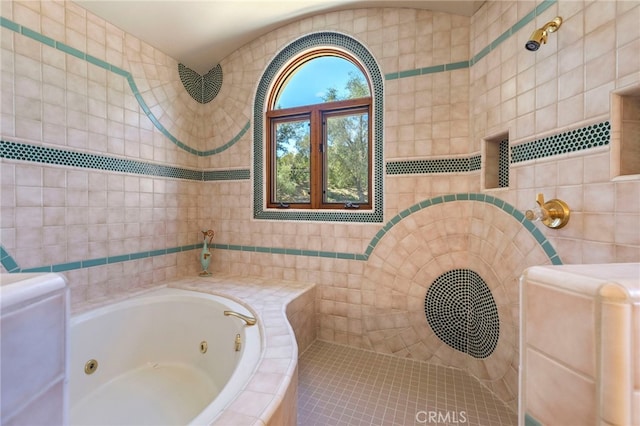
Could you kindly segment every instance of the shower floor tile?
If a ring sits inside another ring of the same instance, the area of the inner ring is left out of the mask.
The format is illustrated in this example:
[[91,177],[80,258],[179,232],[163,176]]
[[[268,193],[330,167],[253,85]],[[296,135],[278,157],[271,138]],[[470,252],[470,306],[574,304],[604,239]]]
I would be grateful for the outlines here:
[[298,426],[361,425],[480,425],[484,426],[517,425],[517,416],[474,378],[462,371],[408,359],[400,358],[316,340],[300,357],[299,363],[298,406]]

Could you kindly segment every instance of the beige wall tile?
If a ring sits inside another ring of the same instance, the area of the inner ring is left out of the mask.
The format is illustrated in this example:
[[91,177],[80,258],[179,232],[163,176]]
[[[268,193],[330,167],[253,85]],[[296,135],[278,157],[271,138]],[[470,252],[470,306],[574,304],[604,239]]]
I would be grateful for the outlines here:
[[547,355],[577,371],[592,378],[596,378],[596,328],[595,305],[593,300],[577,294],[573,294],[543,286],[530,283],[526,289],[526,314],[527,340],[530,347]]
[[528,413],[543,424],[571,424],[576,422],[583,425],[596,425],[596,408],[598,404],[595,383],[584,376],[569,369],[557,362],[532,349],[527,349],[526,358],[526,365],[527,371],[537,371],[537,374],[528,375],[523,389],[526,393]]

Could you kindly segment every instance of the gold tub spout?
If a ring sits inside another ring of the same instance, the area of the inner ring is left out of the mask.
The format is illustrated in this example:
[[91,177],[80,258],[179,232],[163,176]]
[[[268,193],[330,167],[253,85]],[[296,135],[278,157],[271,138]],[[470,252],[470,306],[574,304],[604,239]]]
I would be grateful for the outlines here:
[[227,310],[223,312],[225,316],[233,316],[239,318],[245,322],[247,326],[252,326],[256,324],[256,319],[252,317],[244,315],[234,311],[229,311]]

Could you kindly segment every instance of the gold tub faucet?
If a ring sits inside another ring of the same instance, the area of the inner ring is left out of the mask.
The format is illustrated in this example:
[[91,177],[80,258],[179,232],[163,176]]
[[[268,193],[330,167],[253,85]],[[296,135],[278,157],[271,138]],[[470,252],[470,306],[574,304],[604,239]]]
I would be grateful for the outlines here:
[[252,326],[256,324],[256,319],[252,317],[245,315],[239,313],[234,311],[225,310],[224,313],[225,316],[233,316],[239,318],[245,322],[247,326]]

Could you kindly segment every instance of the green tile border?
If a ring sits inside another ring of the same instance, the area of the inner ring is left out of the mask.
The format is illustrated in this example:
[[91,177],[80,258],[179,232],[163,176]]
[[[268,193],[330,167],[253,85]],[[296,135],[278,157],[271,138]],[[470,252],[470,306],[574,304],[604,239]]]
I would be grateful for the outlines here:
[[179,140],[164,127],[151,111],[140,93],[131,73],[128,71],[90,55],[64,43],[57,41],[8,19],[0,16],[0,26],[30,38],[43,44],[56,49],[67,54],[119,75],[126,79],[133,94],[142,110],[155,127],[166,137],[178,147],[196,156],[209,156],[217,154],[231,147],[245,135],[250,126],[250,120],[245,124],[238,134],[229,141],[220,147],[210,150],[203,151],[192,148]]
[[602,122],[563,132],[554,134],[544,138],[511,146],[511,164],[557,155],[606,146],[610,143],[611,135],[611,125],[609,121]]
[[[501,199],[490,195],[479,193],[457,193],[434,197],[421,201],[398,213],[381,228],[371,240],[363,254],[355,253],[322,251],[286,248],[213,243],[210,247],[221,250],[225,250],[312,257],[362,261],[367,261],[375,248],[385,235],[389,231],[404,218],[421,210],[438,204],[461,201],[473,201],[486,203],[492,205],[510,215],[527,229],[541,247],[553,265],[562,265],[561,259],[551,243],[537,227],[534,223],[525,218],[524,214],[508,203]],[[49,265],[22,269],[8,252],[0,244],[0,262],[9,273],[28,272],[60,272],[122,262],[200,249],[202,244],[188,245],[100,258],[83,260],[61,264]]]
[[419,174],[442,173],[451,173],[466,172],[480,170],[481,159],[480,155],[474,155],[467,157],[458,157],[434,159],[393,161],[386,162],[386,175],[392,175]]
[[188,245],[163,249],[120,255],[77,261],[59,264],[48,265],[23,269],[19,267],[15,261],[6,251],[4,247],[0,246],[0,252],[2,256],[1,263],[9,273],[55,272],[62,272],[124,262],[134,260],[148,258],[197,249],[201,248],[200,244]]
[[[231,180],[246,180],[251,178],[249,169],[235,169],[207,171],[188,169],[108,156],[66,150],[4,140],[0,140],[0,158],[93,169],[174,178],[208,181]],[[611,124],[608,120],[587,126],[552,135],[539,139],[511,146],[510,164],[553,156],[561,154],[605,146],[610,143]],[[481,170],[481,157],[477,154],[467,157],[456,157],[435,159],[390,161],[385,164],[385,175],[395,175],[466,172]],[[242,130],[248,132],[248,126]]]
[[435,205],[443,203],[468,200],[482,202],[495,206],[511,216],[528,230],[545,252],[552,264],[561,266],[562,262],[558,254],[550,242],[536,226],[534,223],[525,218],[524,214],[508,203],[501,199],[487,194],[479,193],[456,193],[439,196],[424,200],[400,212],[383,227],[370,242],[364,254],[367,259],[370,256],[377,244],[388,231],[403,218],[408,216],[422,209]]
[[528,413],[525,413],[525,417],[524,422],[525,426],[541,426],[543,425],[539,422],[532,416]]
[[[508,187],[509,165],[564,154],[607,146],[610,142],[611,134],[611,125],[608,120],[598,123],[558,133],[546,137],[508,146],[508,140],[501,141],[499,175],[504,187]],[[454,157],[435,159],[391,161],[386,162],[386,175],[395,175],[450,173],[460,173],[481,170],[481,156],[478,154],[467,157]],[[506,146],[501,145],[506,142]]]
[[29,144],[0,140],[0,158],[74,167],[144,175],[202,181],[241,180],[250,180],[250,169],[236,169],[207,171],[188,169],[120,158],[59,149]]
[[392,80],[448,71],[469,68],[478,62],[510,37],[516,34],[516,32],[528,24],[554,4],[557,3],[557,0],[544,0],[526,15],[482,49],[475,55],[467,61],[435,65],[418,69],[406,70],[385,74],[385,80],[389,81]]
[[[54,48],[109,71],[125,77],[132,91],[142,110],[156,128],[179,148],[197,156],[208,156],[215,155],[228,149],[241,139],[246,133],[250,127],[250,119],[235,137],[220,147],[210,150],[202,151],[192,148],[180,141],[167,130],[153,114],[142,97],[132,76],[129,72],[83,52],[64,43],[60,42],[14,22],[6,18],[0,16],[0,26],[33,39],[43,44]],[[467,61],[463,61],[389,73],[384,76],[384,80],[391,80],[467,68],[472,66],[510,37],[529,23],[558,1],[556,0],[543,0],[530,12],[479,52]]]

